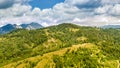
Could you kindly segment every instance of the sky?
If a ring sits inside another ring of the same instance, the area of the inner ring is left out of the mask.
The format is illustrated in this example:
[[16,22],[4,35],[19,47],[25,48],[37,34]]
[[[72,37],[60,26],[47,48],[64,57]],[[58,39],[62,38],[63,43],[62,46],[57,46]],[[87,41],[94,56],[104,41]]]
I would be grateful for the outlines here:
[[48,26],[55,25],[62,23],[72,23],[85,26],[100,26],[112,24],[113,25],[120,24],[120,0],[0,0],[0,26],[2,26],[9,23],[12,24],[18,24],[27,23],[36,22],[44,26]]
[[64,2],[64,0],[33,0],[28,3],[33,7],[31,8],[39,7],[41,10],[51,8],[58,3]]

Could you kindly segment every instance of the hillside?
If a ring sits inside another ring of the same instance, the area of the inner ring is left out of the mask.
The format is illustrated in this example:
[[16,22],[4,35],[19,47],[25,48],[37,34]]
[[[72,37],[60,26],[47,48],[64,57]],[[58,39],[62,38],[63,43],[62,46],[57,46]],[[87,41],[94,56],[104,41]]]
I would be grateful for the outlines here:
[[85,27],[67,23],[64,23],[59,25],[43,28],[35,30],[31,30],[21,29],[15,30],[7,34],[1,35],[0,38],[0,67],[3,68],[24,68],[22,67],[29,68],[64,68],[72,68],[70,67],[77,68],[119,68],[120,66],[120,30],[118,29],[105,29],[93,27]]

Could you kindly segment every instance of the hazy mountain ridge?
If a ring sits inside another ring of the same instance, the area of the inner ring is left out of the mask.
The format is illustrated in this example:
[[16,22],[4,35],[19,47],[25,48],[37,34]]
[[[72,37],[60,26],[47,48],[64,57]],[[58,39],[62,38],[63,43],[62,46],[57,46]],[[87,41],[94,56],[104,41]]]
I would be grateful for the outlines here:
[[106,25],[102,26],[102,28],[111,28],[120,29],[120,25]]
[[29,24],[19,24],[21,25],[13,24],[8,24],[4,26],[0,27],[0,34],[3,34],[11,32],[12,30],[19,29],[26,29],[30,30],[35,29],[43,28],[43,26],[37,23],[33,22]]
[[[48,68],[52,67],[55,68],[59,67],[61,68],[65,67],[66,68],[72,68],[70,67],[76,68],[74,67],[83,68],[119,68],[120,62],[119,64],[120,54],[120,35],[120,30],[114,29],[105,29],[93,27],[86,27],[80,26],[73,24],[68,23],[64,23],[64,24],[57,25],[35,30],[26,30],[22,29],[16,30],[8,34],[2,35],[0,35],[0,58],[1,58],[0,62],[0,66],[6,66],[4,67],[6,68],[12,68],[12,67],[22,68],[26,67],[27,68]],[[3,67],[1,67],[1,68],[5,68]]]

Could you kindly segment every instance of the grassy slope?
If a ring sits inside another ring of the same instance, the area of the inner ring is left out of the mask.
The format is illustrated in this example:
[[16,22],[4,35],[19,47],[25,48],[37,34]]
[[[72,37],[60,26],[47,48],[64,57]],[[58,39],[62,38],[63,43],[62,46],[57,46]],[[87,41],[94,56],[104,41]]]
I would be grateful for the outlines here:
[[42,55],[44,56],[38,56],[32,57],[19,61],[6,65],[3,67],[1,68],[25,68],[23,67],[28,68],[34,68],[32,67],[37,68],[43,68],[47,67],[48,64],[50,68],[55,68],[56,64],[53,60],[54,55],[60,56],[64,56],[66,53],[70,53],[74,51],[76,52],[79,48],[85,48],[93,50],[90,52],[92,52],[91,55],[88,55],[94,58],[96,58],[97,55],[95,54],[100,54],[99,57],[98,59],[97,57],[97,62],[101,64],[101,68],[102,66],[106,68],[108,67],[111,68],[119,68],[119,63],[120,65],[119,60],[111,60],[107,61],[109,60],[102,61],[103,57],[104,58],[106,57],[104,55],[100,53],[100,51],[96,45],[89,43],[85,43],[83,44],[73,45],[70,47],[64,48],[60,50],[44,54]]
[[[47,28],[29,31],[27,30],[20,30],[14,31],[8,34],[4,35],[0,37],[0,57],[2,58],[0,61],[0,66],[4,66],[9,68],[14,67],[23,68],[21,67],[26,67],[28,68],[33,67],[37,67],[44,68],[44,66],[48,68],[53,66],[54,67],[60,67],[60,65],[61,65],[68,68],[71,66],[75,67],[79,67],[78,68],[83,66],[83,68],[87,66],[91,66],[88,64],[94,63],[98,63],[93,66],[99,65],[97,66],[104,67],[115,68],[119,68],[120,64],[119,61],[120,63],[120,49],[119,51],[120,46],[118,45],[120,45],[119,40],[120,42],[120,35],[119,37],[120,32],[119,30],[111,29],[105,29],[86,27],[81,27],[76,25],[70,24],[59,24],[61,25],[49,27]],[[88,58],[91,58],[86,62],[85,60]],[[81,59],[80,61],[70,61],[73,60],[78,60]],[[75,57],[76,56],[80,56],[80,57],[73,58]],[[67,58],[72,58],[74,59],[65,59]],[[58,63],[58,61],[60,62],[61,60],[61,64]],[[82,58],[84,56],[88,56],[84,58]],[[90,60],[91,63],[88,63],[89,60]],[[83,54],[80,53],[83,52]],[[83,50],[86,49],[85,51]],[[74,62],[73,64],[71,63]]]

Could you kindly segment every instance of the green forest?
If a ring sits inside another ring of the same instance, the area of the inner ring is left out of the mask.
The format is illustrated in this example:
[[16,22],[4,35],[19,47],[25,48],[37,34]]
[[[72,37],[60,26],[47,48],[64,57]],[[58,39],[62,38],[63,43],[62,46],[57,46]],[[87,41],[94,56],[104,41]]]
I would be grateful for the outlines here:
[[79,26],[74,24],[68,23],[65,23],[57,25],[34,30],[18,29],[11,32],[7,34],[0,35],[0,68],[120,68],[120,29],[115,29],[109,28],[111,29],[105,29],[97,27]]

